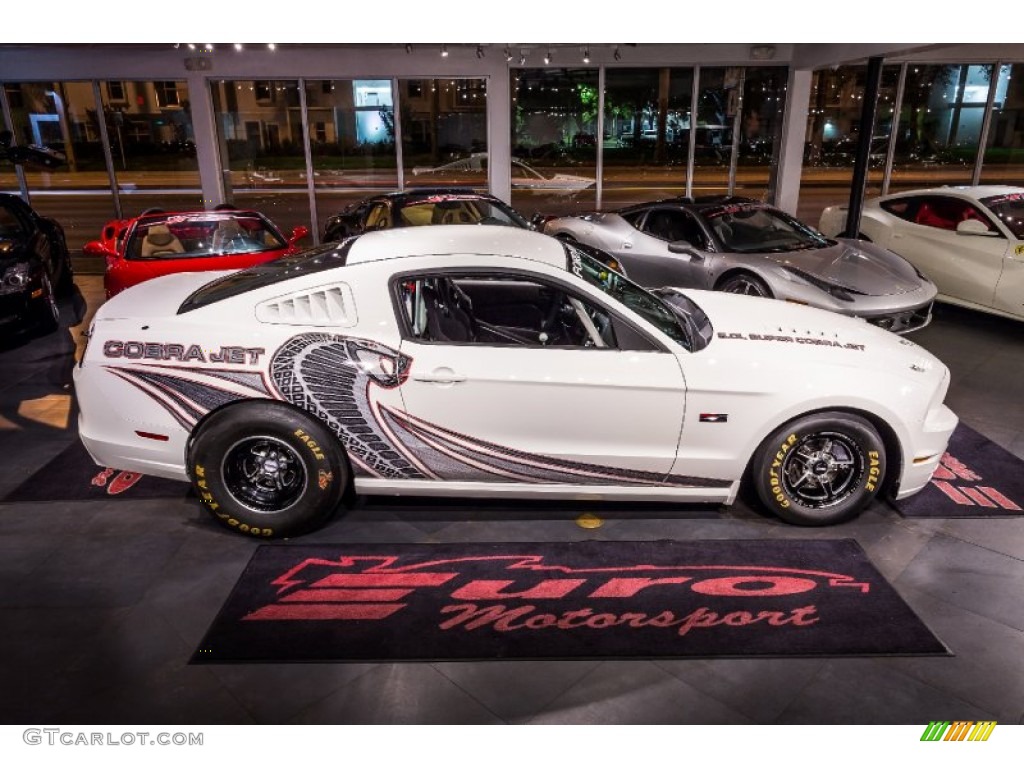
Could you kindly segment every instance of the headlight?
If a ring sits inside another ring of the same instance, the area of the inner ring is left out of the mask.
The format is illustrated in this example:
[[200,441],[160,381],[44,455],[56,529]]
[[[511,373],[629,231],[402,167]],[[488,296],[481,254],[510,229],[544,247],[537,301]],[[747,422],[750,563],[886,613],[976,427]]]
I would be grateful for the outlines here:
[[7,268],[0,279],[0,294],[7,294],[19,292],[25,289],[31,281],[32,277],[31,265],[26,262],[19,262]]
[[836,285],[789,265],[781,265],[782,269],[791,275],[808,284],[813,286],[839,300],[847,302],[854,302],[854,294],[863,295],[867,295],[862,292]]

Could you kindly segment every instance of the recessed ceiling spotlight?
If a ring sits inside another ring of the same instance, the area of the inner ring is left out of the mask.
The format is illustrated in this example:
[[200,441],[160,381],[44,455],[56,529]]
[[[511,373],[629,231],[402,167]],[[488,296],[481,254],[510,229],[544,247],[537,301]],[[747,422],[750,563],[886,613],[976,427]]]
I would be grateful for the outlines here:
[[274,51],[276,50],[276,44],[274,43],[268,43],[267,46],[269,50]]
[[449,53],[446,44],[442,44],[440,53],[441,57],[448,57]]
[[190,50],[194,50],[196,49],[196,45],[192,43],[187,43],[188,47]]
[[513,55],[511,50],[507,45],[504,50],[504,54],[506,62],[511,62],[513,59]]
[[582,59],[583,63],[589,64],[590,60],[589,47],[585,47],[583,50],[583,55]]
[[210,43],[208,43],[204,45],[204,50],[209,51],[213,51],[214,49],[214,44]]
[[527,57],[526,52],[521,49],[519,59],[519,65],[524,66],[527,61]]
[[240,43],[235,43],[234,45],[234,49],[239,52],[243,50],[244,46]]
[[552,58],[550,49],[548,49],[544,57],[544,64],[547,65],[551,63]]

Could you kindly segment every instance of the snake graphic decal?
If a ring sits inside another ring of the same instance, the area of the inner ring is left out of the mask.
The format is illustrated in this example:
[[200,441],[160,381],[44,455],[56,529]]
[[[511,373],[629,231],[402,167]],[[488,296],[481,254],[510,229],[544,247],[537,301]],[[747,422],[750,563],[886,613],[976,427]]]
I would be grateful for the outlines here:
[[209,412],[235,400],[272,398],[286,401],[318,417],[339,437],[357,476],[390,479],[598,485],[662,486],[720,488],[730,485],[728,480],[662,474],[590,464],[521,451],[453,431],[379,402],[374,390],[397,390],[407,381],[413,358],[376,341],[313,331],[290,338],[271,355],[268,376],[257,370],[220,369],[159,363],[108,366],[109,371],[150,396],[189,432]]

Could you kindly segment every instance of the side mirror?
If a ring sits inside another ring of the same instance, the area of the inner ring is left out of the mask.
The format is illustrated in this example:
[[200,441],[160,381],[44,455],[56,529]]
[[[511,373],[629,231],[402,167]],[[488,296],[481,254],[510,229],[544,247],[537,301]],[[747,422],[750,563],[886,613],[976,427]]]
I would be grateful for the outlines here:
[[704,260],[704,254],[694,247],[689,241],[683,240],[679,240],[668,243],[668,250],[672,253],[689,256],[692,260]]
[[984,222],[976,219],[969,219],[959,222],[956,229],[958,235],[991,237],[1000,237],[999,233],[990,229]]
[[85,244],[82,249],[84,254],[88,256],[105,258],[106,259],[112,259],[117,257],[116,253],[101,241],[92,241]]
[[289,242],[291,244],[295,244],[297,243],[309,235],[309,230],[306,226],[300,225],[293,228]]

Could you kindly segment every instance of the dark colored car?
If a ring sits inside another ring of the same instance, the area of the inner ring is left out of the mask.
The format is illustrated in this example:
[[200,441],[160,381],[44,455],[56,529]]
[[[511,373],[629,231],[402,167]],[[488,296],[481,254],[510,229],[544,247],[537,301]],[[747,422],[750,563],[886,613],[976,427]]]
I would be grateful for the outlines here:
[[326,221],[323,241],[335,241],[368,231],[401,227],[443,224],[494,224],[529,229],[531,225],[512,208],[496,197],[469,189],[455,188],[423,188],[414,190],[376,195],[353,204]]
[[[536,215],[533,222],[528,221],[511,207],[496,197],[469,188],[422,188],[414,190],[376,195],[353,204],[327,221],[323,238],[324,242],[339,241],[347,237],[373,230],[415,226],[450,224],[493,225],[507,226],[538,231],[546,217]],[[613,257],[601,250],[581,243],[581,249],[591,256],[624,274],[621,264]]]
[[41,333],[48,333],[56,329],[59,323],[57,292],[70,291],[73,286],[73,271],[62,227],[54,220],[41,216],[19,197],[11,194],[0,194],[0,336],[7,337],[9,333],[33,328]]

